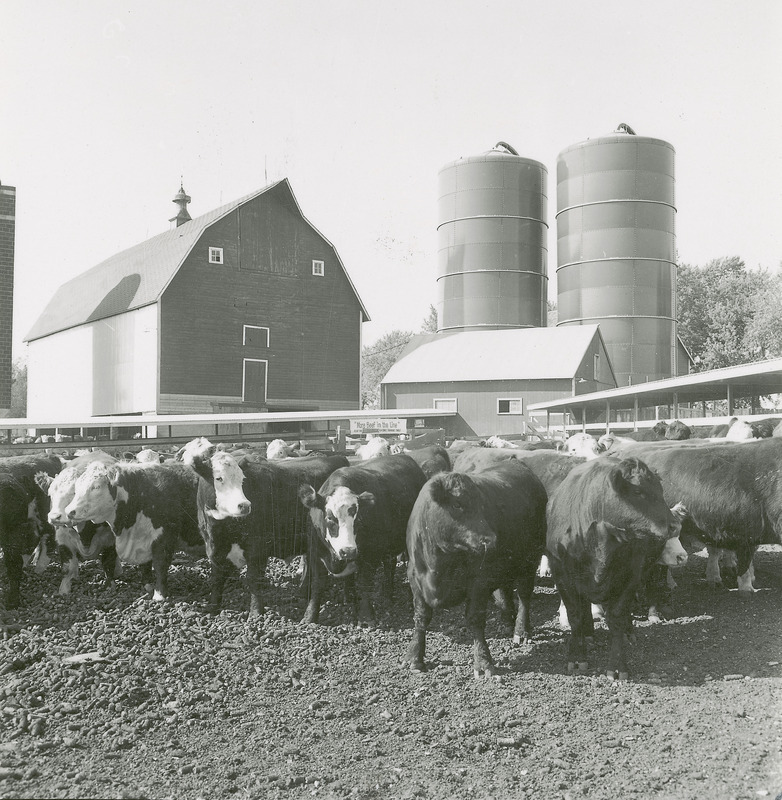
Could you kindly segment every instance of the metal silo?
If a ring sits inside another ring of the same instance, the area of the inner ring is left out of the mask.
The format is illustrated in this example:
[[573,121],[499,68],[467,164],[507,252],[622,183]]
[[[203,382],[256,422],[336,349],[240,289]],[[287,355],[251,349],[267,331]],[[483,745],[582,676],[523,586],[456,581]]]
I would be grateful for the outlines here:
[[619,386],[670,377],[676,374],[676,281],[674,148],[663,140],[639,136],[623,124],[612,134],[580,143],[563,150],[557,158],[557,255],[558,325],[599,324]]
[[546,325],[547,267],[547,170],[543,164],[520,156],[507,144],[501,142],[484,154],[457,160],[445,165],[439,173],[438,238],[438,331],[539,327]]

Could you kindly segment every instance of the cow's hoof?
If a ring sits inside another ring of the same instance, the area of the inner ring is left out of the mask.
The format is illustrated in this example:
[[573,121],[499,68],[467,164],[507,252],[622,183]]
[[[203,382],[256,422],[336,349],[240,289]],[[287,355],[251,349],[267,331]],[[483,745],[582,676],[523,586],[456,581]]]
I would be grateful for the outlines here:
[[532,644],[532,634],[525,632],[522,635],[514,634],[513,638],[513,642],[515,645],[526,644]]
[[478,680],[482,679],[499,679],[495,666],[490,666],[483,669],[474,669],[474,678]]
[[409,664],[410,671],[414,673],[423,673],[427,671],[427,669],[423,661],[411,661]]

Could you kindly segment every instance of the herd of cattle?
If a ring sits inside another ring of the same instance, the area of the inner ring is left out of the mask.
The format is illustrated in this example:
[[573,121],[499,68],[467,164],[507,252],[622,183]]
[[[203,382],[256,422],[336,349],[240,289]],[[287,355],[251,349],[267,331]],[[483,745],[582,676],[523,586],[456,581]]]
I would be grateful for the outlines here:
[[158,601],[166,599],[169,567],[176,552],[206,553],[210,563],[210,611],[219,611],[226,577],[234,568],[245,569],[252,616],[264,612],[263,579],[268,559],[304,555],[308,601],[303,621],[317,623],[326,580],[343,579],[359,623],[373,624],[372,596],[376,570],[382,564],[384,595],[390,599],[398,559],[406,556],[415,627],[406,660],[414,671],[425,670],[425,635],[434,610],[464,603],[473,640],[475,675],[495,673],[485,636],[486,617],[492,597],[518,643],[531,640],[530,605],[538,572],[553,576],[570,626],[568,672],[587,671],[586,639],[593,634],[595,604],[601,605],[611,637],[606,675],[627,677],[625,637],[632,629],[632,611],[640,595],[657,610],[672,568],[686,563],[688,551],[709,547],[708,581],[720,582],[720,561],[734,560],[740,591],[753,591],[752,555],[760,544],[782,544],[782,425],[775,419],[755,429],[740,421],[701,439],[679,421],[625,437],[576,434],[565,442],[512,443],[496,438],[409,450],[375,437],[356,456],[304,453],[277,441],[262,450],[216,446],[199,436],[166,460],[144,449],[132,460],[116,458],[100,450],[84,451],[69,460],[57,455],[0,457],[0,537],[7,575],[5,607],[18,608],[25,562],[43,572],[55,543],[64,569],[59,592],[68,595],[82,559],[100,558],[110,586],[123,562],[140,566],[146,590]]

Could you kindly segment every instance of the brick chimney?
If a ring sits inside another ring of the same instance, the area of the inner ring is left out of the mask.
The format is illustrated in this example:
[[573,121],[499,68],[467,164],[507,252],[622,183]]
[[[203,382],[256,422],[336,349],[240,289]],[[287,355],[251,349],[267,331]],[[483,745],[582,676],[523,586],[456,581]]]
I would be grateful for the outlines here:
[[7,413],[11,405],[12,365],[13,295],[14,283],[15,213],[16,199],[16,187],[5,186],[0,183],[0,417]]
[[191,197],[186,194],[181,183],[180,185],[180,189],[173,199],[173,202],[179,206],[179,210],[177,214],[168,221],[171,223],[171,230],[192,219],[186,207],[191,200]]

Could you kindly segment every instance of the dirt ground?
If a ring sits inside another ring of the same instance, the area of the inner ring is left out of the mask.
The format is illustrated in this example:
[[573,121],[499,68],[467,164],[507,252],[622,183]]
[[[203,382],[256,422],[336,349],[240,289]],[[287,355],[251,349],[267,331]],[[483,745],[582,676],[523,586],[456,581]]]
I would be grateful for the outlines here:
[[696,554],[678,574],[674,618],[657,625],[636,618],[637,640],[630,650],[631,681],[615,683],[598,673],[607,656],[607,630],[597,628],[588,676],[566,676],[565,634],[557,624],[558,597],[550,582],[541,579],[533,605],[534,642],[515,647],[495,614],[490,615],[488,642],[502,675],[476,681],[462,608],[436,613],[427,642],[428,673],[415,674],[402,663],[411,634],[412,606],[403,568],[397,569],[395,601],[382,609],[377,629],[360,629],[351,624],[338,587],[333,588],[318,625],[299,625],[304,606],[293,565],[274,561],[269,568],[269,611],[259,620],[247,621],[248,598],[238,577],[227,588],[224,612],[213,618],[204,612],[208,563],[183,561],[173,567],[170,601],[159,606],[144,598],[138,572],[131,568],[113,590],[102,590],[98,562],[86,563],[69,599],[58,598],[59,569],[51,565],[42,576],[27,575],[20,611],[0,611],[0,798],[291,798],[603,798],[710,799],[779,797],[782,789],[782,547],[765,547],[756,555],[757,592],[749,598],[705,584],[705,557]]

